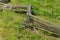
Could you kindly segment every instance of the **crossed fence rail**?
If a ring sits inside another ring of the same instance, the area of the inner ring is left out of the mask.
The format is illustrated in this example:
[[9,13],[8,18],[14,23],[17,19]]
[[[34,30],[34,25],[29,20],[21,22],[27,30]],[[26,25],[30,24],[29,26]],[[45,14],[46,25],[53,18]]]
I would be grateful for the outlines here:
[[[45,31],[56,35],[60,35],[60,26],[58,26],[52,23],[46,21],[33,15],[32,14],[32,8],[30,7],[32,7],[30,3],[28,6],[17,5],[13,5],[9,4],[0,3],[0,5],[3,5],[2,9],[1,7],[0,10],[3,10],[5,8],[12,9],[14,11],[22,12],[26,12],[27,17],[28,15],[27,20],[29,21],[28,24],[29,28],[30,27],[32,26],[29,26],[29,23],[35,22],[34,23],[38,25],[36,26],[41,28],[40,29]],[[19,8],[22,8],[20,11]],[[34,21],[34,19],[35,19],[35,20]],[[32,20],[33,20],[33,21],[32,22]],[[37,20],[39,21],[36,21]],[[27,25],[27,24],[26,23],[26,25]],[[33,25],[33,24],[32,23],[32,25]]]

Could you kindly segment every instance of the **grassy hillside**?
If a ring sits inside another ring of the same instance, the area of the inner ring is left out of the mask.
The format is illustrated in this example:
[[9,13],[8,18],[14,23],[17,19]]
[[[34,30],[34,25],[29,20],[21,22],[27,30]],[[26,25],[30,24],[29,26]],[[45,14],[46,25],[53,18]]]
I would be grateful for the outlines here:
[[[44,31],[38,30],[39,32],[39,34],[36,33],[28,29],[21,30],[20,28],[20,33],[19,32],[19,28],[25,27],[24,26],[23,23],[24,23],[27,16],[26,15],[26,14],[21,13],[17,13],[11,10],[7,10],[9,9],[1,11],[0,12],[0,40],[18,40],[18,36],[20,36],[20,40],[60,40],[60,38],[56,38],[52,36],[48,36],[52,34],[47,33],[45,34],[44,35]],[[32,9],[35,15],[39,17],[40,18],[45,19],[45,20],[59,25],[60,23],[60,10],[59,12],[60,8],[60,1],[58,0],[54,1],[56,0],[10,0],[12,1],[8,4],[11,4],[18,5],[16,4],[21,5],[28,5],[30,2],[32,5],[33,9]]]

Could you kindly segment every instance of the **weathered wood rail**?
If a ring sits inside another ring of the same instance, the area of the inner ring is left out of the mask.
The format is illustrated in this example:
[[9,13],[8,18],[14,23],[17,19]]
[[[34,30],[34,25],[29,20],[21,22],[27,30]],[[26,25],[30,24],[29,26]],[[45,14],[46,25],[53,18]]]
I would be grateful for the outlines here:
[[[44,20],[33,15],[33,16],[31,11],[33,10],[31,9],[31,4],[28,5],[29,6],[11,5],[11,4],[4,4],[4,3],[0,3],[2,5],[4,6],[1,8],[1,10],[5,8],[8,8],[14,10],[14,11],[18,11],[18,12],[26,12],[26,13],[28,17],[27,17],[28,23],[26,25],[28,25],[30,28],[31,26],[29,26],[31,22],[32,23],[31,25],[33,25],[33,23],[32,22],[34,22],[34,24],[37,24],[37,27],[40,27],[40,29],[50,33],[55,34],[55,35],[60,35],[60,26],[57,26],[58,25],[53,24]],[[26,10],[18,10],[19,8],[22,8]],[[35,21],[38,20],[38,21]],[[26,9],[25,8],[26,8]],[[35,19],[35,20],[34,20]]]

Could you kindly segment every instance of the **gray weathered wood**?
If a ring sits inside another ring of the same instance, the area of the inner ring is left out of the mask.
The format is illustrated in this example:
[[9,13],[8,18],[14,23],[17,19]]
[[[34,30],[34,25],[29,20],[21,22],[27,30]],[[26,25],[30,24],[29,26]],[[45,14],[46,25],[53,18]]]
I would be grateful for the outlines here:
[[40,22],[35,21],[33,22],[38,25],[37,26],[36,28],[40,29],[47,32],[57,35],[60,35],[60,28],[56,27],[49,26],[44,24]]
[[0,2],[4,3],[8,3],[12,0],[0,0]]
[[[40,28],[45,31],[50,32],[52,32],[54,34],[59,34],[60,36],[60,26],[58,26],[52,23],[46,21],[33,15],[32,16],[31,9],[31,4],[28,5],[30,6],[24,6],[16,5],[6,4],[4,5],[4,3],[1,3],[1,4],[5,6],[6,5],[6,7],[13,9],[14,11],[17,11],[22,12],[20,11],[24,12],[22,11],[26,12],[27,16],[27,20],[30,22],[28,22],[29,24],[34,22],[36,20],[33,20],[33,18],[41,22],[44,22],[42,23],[37,22],[36,21],[37,25],[39,24],[41,27]],[[16,7],[17,8],[27,8],[27,10],[16,10]],[[32,27],[31,25],[30,27]],[[14,8],[15,8],[15,9],[14,9]]]

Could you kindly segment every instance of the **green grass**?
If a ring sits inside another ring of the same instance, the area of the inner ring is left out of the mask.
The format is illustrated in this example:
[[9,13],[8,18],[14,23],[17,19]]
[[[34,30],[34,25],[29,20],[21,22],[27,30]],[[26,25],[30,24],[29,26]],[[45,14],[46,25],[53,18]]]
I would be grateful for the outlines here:
[[[38,30],[39,32],[39,34],[37,34],[32,31],[28,29],[21,30],[20,28],[20,33],[19,32],[19,28],[25,27],[24,26],[23,23],[24,23],[27,16],[26,14],[21,13],[17,13],[11,10],[7,9],[0,12],[0,40],[18,40],[17,36],[18,38],[18,33],[20,36],[20,40],[55,40],[53,39],[58,40],[60,39],[60,38],[55,38],[49,35],[52,35],[48,33],[45,34],[44,31]],[[55,13],[51,13],[52,3],[51,5],[52,0],[44,0],[46,1],[40,0],[10,0],[12,1],[8,4],[11,4],[18,5],[16,4],[21,5],[29,5],[27,4],[31,3],[33,7],[32,11],[33,9],[34,14],[40,18],[42,18],[48,21],[59,25],[60,23],[60,10],[59,12],[60,8],[60,1],[58,0],[56,0],[56,5],[55,9],[56,9]]]
[[0,22],[0,28],[4,28],[4,29],[0,31],[4,31],[4,34],[1,35],[5,38],[7,38],[3,40],[17,40],[17,36],[19,31],[18,32],[19,28],[23,27],[23,23],[25,19],[26,15],[24,14],[20,14],[13,12],[15,11],[9,10],[2,10],[4,11],[0,12],[0,17],[1,15]]

